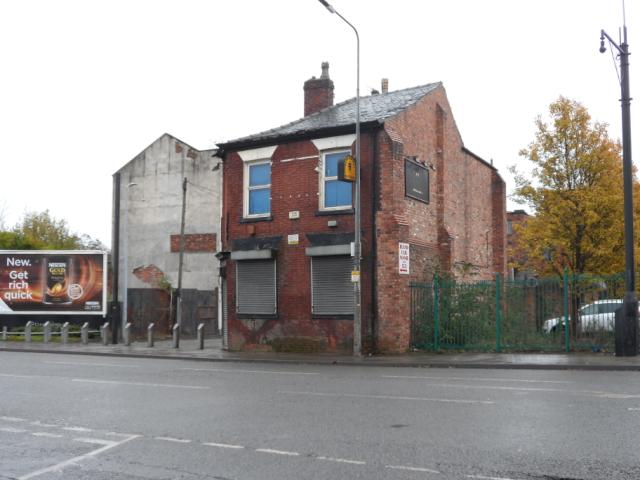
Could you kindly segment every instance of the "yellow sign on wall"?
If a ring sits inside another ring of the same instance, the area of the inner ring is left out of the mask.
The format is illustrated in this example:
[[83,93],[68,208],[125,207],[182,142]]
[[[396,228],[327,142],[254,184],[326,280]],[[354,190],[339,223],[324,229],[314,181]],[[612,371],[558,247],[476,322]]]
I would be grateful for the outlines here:
[[352,155],[347,155],[344,159],[339,161],[338,166],[338,179],[342,181],[349,182],[356,182],[356,162]]

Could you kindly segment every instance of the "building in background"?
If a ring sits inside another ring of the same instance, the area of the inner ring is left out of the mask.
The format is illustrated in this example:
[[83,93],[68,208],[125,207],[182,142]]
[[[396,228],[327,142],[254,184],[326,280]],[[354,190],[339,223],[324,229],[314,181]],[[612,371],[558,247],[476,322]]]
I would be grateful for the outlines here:
[[[348,351],[353,345],[353,287],[351,281],[352,260],[350,244],[354,239],[353,185],[338,179],[338,164],[355,151],[356,99],[333,105],[333,84],[325,62],[321,77],[305,81],[304,117],[286,125],[219,145],[224,164],[223,231],[221,255],[226,257],[223,268],[227,342],[230,349]],[[497,273],[506,274],[506,185],[493,165],[467,149],[462,141],[441,82],[390,92],[384,79],[381,91],[361,99],[362,330],[364,351],[401,352],[410,349],[410,281],[430,281],[434,274],[491,279]]]
[[144,334],[149,323],[154,322],[158,332],[168,333],[172,322],[176,320],[175,311],[171,314],[171,306],[179,280],[180,237],[183,201],[183,183],[186,178],[185,236],[182,275],[182,299],[180,324],[184,334],[194,334],[198,323],[204,322],[208,332],[217,331],[218,308],[217,304],[218,262],[215,256],[220,235],[221,185],[221,166],[215,150],[198,150],[168,134],[164,134],[114,174],[113,246],[118,245],[118,300],[129,305],[122,317],[133,324],[135,334]]
[[533,272],[527,269],[523,268],[527,260],[526,255],[518,245],[518,228],[526,223],[530,217],[525,210],[519,209],[507,213],[507,254],[508,278],[511,280],[526,280],[536,276]]

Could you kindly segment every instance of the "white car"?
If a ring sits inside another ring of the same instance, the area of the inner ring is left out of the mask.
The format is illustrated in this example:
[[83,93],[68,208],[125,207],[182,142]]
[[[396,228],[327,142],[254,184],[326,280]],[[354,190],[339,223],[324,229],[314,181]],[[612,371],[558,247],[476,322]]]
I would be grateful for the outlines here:
[[[579,310],[578,324],[583,332],[608,331],[613,332],[615,323],[615,311],[622,307],[623,300],[619,299],[610,299],[608,300],[599,300],[582,306]],[[559,317],[550,319],[545,321],[542,328],[543,332],[549,334],[564,329],[564,317]]]

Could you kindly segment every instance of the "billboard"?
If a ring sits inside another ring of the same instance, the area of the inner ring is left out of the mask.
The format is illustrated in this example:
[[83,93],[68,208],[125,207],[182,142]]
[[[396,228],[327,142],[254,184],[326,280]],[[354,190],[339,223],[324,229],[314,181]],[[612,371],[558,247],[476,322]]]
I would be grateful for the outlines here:
[[11,314],[84,315],[91,314],[106,315],[107,285],[107,253],[98,251],[14,251],[0,250],[0,314]]

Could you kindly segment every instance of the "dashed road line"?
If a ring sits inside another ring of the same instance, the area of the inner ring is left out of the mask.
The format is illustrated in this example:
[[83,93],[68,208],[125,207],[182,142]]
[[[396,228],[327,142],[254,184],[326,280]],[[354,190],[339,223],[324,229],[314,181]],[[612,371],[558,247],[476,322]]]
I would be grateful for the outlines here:
[[465,475],[466,478],[469,478],[481,480],[517,480],[512,478],[506,477],[496,477],[492,476],[474,475]]
[[320,372],[299,372],[281,371],[259,370],[234,370],[228,369],[206,368],[182,368],[178,370],[185,371],[210,372],[239,373],[277,374],[288,375],[320,375]]
[[329,461],[333,462],[349,464],[360,465],[366,465],[366,462],[364,461],[355,460],[339,458],[329,457],[320,456],[315,458],[318,460]]
[[529,383],[566,384],[575,383],[575,381],[544,380],[525,379],[505,378],[495,378],[473,377],[449,377],[427,376],[396,375],[395,375],[381,375],[381,378],[411,379],[437,380],[441,381],[444,380],[448,381],[452,380],[471,381],[483,381],[506,382]]
[[301,455],[297,452],[279,450],[262,448],[257,448],[259,449],[255,449],[256,452],[273,454],[287,456],[297,456]]
[[365,398],[373,399],[396,400],[419,401],[446,403],[469,404],[494,405],[496,402],[485,400],[455,399],[445,398],[416,397],[404,396],[380,395],[357,394],[339,393],[307,392],[309,391],[282,391],[278,393],[284,394],[303,395],[325,397]]
[[58,426],[60,425],[43,423],[39,421],[33,421],[29,423],[34,426],[46,428],[55,428],[60,427]]
[[441,472],[437,470],[421,467],[417,467],[398,465],[385,465],[385,468],[397,470],[402,470],[428,473],[441,474]]
[[629,407],[628,410],[631,411],[640,411],[640,408],[636,407]]
[[0,415],[0,420],[8,422],[25,422],[26,420],[22,418],[17,417],[1,416]]
[[48,432],[33,432],[30,434],[37,437],[54,438],[61,438],[64,436],[60,434],[56,434]]
[[226,444],[220,443],[209,442],[205,442],[201,445],[230,449],[244,449],[245,447],[241,445]]
[[93,430],[92,429],[81,427],[77,427],[73,426],[75,427],[62,427],[62,430],[76,432],[90,432]]
[[91,438],[74,438],[73,441],[92,444],[104,445],[106,446],[115,444],[119,442],[116,442],[107,440]]
[[50,364],[73,366],[81,366],[85,367],[87,366],[106,367],[129,368],[142,368],[138,365],[122,364],[98,363],[90,363],[68,362],[46,362]]
[[8,433],[24,433],[27,431],[24,429],[9,427],[0,427],[0,431]]
[[209,390],[212,388],[208,386],[180,385],[176,384],[147,383],[141,382],[126,382],[120,381],[102,380],[86,379],[74,378],[70,380],[73,382],[85,383],[104,384],[114,385],[137,386],[153,387],[172,388],[182,389],[199,390]]
[[155,440],[171,442],[178,443],[191,443],[191,440],[187,439],[182,439],[178,438],[168,437],[158,436],[160,437],[154,437]]

